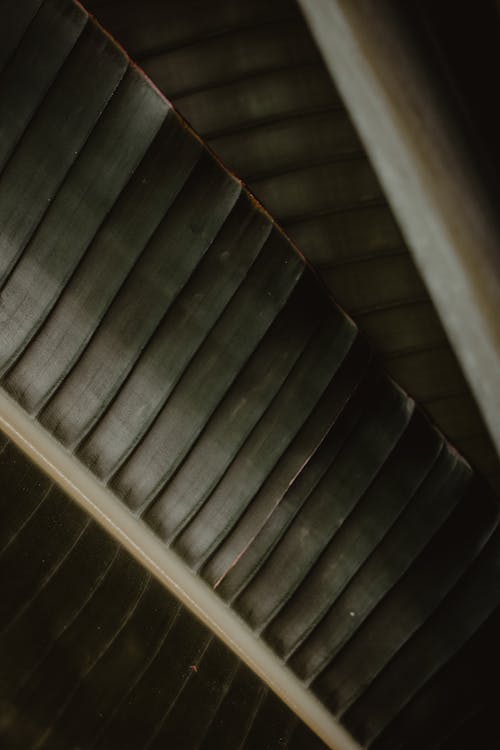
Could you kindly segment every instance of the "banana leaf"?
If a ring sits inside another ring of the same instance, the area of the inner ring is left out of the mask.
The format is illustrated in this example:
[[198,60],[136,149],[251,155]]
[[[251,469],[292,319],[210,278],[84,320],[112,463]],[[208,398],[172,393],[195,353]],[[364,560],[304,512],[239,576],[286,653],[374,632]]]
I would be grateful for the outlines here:
[[[109,35],[73,0],[10,3],[0,34],[3,61],[0,196],[0,400],[2,503],[1,739],[5,747],[227,748],[400,747],[409,742],[433,747],[455,732],[470,704],[480,716],[489,699],[488,678],[497,672],[495,658],[483,658],[492,643],[500,595],[495,579],[500,557],[498,502],[486,484],[382,368],[363,334],[332,300],[330,293],[287,236],[247,189],[214,155]],[[263,5],[222,3],[222,30],[235,23],[255,24]],[[174,43],[186,38],[196,3],[190,3],[171,26]],[[280,1],[271,12],[280,24],[291,6]],[[136,19],[141,6],[123,3],[123,18]],[[163,42],[135,21],[157,52]],[[293,188],[281,198],[290,207],[297,199]],[[484,668],[479,686],[476,653]]]
[[488,480],[498,494],[500,486],[500,462],[454,352],[345,107],[329,75],[295,0],[234,2],[223,0],[212,1],[209,14],[197,0],[87,0],[86,6],[117,39],[231,170],[244,180],[315,268],[337,303],[341,304],[369,339],[388,373],[412,396],[460,451]]

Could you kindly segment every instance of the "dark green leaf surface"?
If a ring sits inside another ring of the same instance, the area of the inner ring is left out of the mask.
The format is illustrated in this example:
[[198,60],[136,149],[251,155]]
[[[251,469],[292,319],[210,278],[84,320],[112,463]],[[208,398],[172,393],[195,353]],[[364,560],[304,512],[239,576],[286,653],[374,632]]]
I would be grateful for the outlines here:
[[[9,518],[10,508],[21,500],[29,485],[9,486],[7,470],[32,481],[28,494],[37,510],[25,506],[10,523],[9,546],[0,552],[2,594],[0,692],[0,737],[2,748],[16,750],[31,747],[66,750],[71,747],[117,749],[173,746],[177,748],[288,748],[288,737],[298,720],[232,652],[208,631],[60,490],[48,484],[43,474],[9,442],[1,453],[6,462],[0,476],[2,491],[0,503],[1,522]],[[306,728],[302,748],[317,748],[317,739]]]
[[[34,74],[32,115],[18,97],[12,56],[0,74],[6,109],[19,124],[0,178],[0,261],[2,265],[0,353],[3,387],[80,461],[139,517],[253,627],[360,740],[376,740],[380,748],[403,747],[417,719],[423,745],[434,742],[438,717],[421,718],[426,705],[499,604],[491,586],[497,570],[498,502],[407,396],[379,367],[352,321],[338,307],[282,231],[209,151],[110,39],[69,0],[46,0],[16,48],[26,50],[56,27],[70,29],[50,47],[49,85]],[[9,445],[1,444],[2,509],[0,571],[2,578],[2,738],[6,747],[156,748],[267,747],[310,748],[321,745],[223,645]],[[350,206],[361,186],[371,202],[379,191],[366,161],[350,157],[301,169],[307,181],[298,183],[296,171],[283,171],[278,192],[284,212],[293,216],[318,184],[326,209]],[[345,287],[355,299],[359,272],[368,293],[377,288],[395,305],[420,292],[418,278],[407,275],[408,259],[396,253],[405,288],[382,284],[386,256],[346,265]],[[220,2],[220,33],[257,27],[265,4]],[[179,44],[189,32],[189,14],[202,6],[191,0],[169,30]],[[155,46],[154,29],[129,0],[122,11]],[[298,23],[287,2],[278,2],[268,11],[276,22]],[[342,216],[352,241],[363,242],[366,233]],[[388,221],[371,205],[374,227],[390,232]],[[459,685],[448,683],[449,707],[461,700]],[[431,398],[425,368],[417,370],[422,393]],[[443,647],[452,612],[461,625]],[[442,370],[451,356],[445,348],[434,366]],[[156,5],[168,17],[170,4]]]
[[[387,370],[418,402],[432,402],[430,412],[447,437],[498,487],[500,466],[457,361],[353,127],[294,0],[264,3],[258,0],[242,3],[214,0],[208,14],[196,0],[167,0],[87,0],[86,5],[125,47],[182,114],[232,170],[246,182],[316,268],[332,294],[371,339]],[[453,415],[460,415],[460,428],[453,424]]]
[[28,27],[35,16],[39,7],[42,3],[42,0],[20,0],[16,7],[16,12],[4,14],[2,21],[0,37],[0,69],[3,69],[10,58],[14,53]]

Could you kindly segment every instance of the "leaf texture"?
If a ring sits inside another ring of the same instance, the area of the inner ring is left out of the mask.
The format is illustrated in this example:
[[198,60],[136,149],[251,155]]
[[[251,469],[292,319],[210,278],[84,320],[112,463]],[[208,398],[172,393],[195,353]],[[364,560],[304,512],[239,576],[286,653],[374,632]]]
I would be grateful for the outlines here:
[[[377,363],[353,322],[339,309],[287,237],[234,176],[229,173],[109,37],[70,0],[46,0],[28,23],[23,3],[0,34],[19,34],[18,51],[59,23],[65,31],[47,54],[51,64],[36,70],[35,97],[12,86],[4,101],[9,138],[0,183],[1,332],[0,359],[3,389],[78,461],[143,523],[231,606],[360,742],[384,749],[408,747],[416,721],[422,745],[437,747],[443,732],[437,712],[428,708],[446,687],[446,731],[452,734],[461,718],[452,711],[464,701],[461,685],[447,677],[457,669],[469,670],[478,635],[495,616],[499,595],[493,586],[498,557],[498,503],[483,482]],[[307,748],[321,745],[242,664],[59,490],[4,442],[2,476],[6,489],[2,505],[3,651],[8,656],[1,670],[5,711],[0,730],[8,747],[74,747],[273,747]],[[246,13],[249,28],[259,17],[259,3],[241,9],[224,3],[223,28]],[[25,58],[13,50],[0,75],[1,84]],[[191,6],[178,16],[171,33],[184,40]],[[287,2],[272,4],[277,21],[289,16]],[[321,179],[323,166],[308,168],[312,182]],[[284,188],[283,200],[293,206],[295,189]],[[338,185],[339,201],[345,196],[343,176]],[[139,7],[125,2],[124,15]]]
[[196,0],[159,3],[154,0],[88,0],[86,5],[112,33],[235,174],[244,180],[317,270],[335,300],[343,306],[370,339],[389,374],[417,400],[444,433],[499,492],[500,467],[497,456],[463,374],[353,126],[294,0],[266,3],[254,0],[236,5],[229,0],[216,0],[207,14]]
[[184,749],[205,748],[315,748],[325,747],[241,661],[108,535],[60,490],[9,441],[3,441],[0,463],[2,481],[0,573],[2,584],[0,648],[3,656],[0,672],[1,737],[4,748],[84,748],[164,747],[165,742]]

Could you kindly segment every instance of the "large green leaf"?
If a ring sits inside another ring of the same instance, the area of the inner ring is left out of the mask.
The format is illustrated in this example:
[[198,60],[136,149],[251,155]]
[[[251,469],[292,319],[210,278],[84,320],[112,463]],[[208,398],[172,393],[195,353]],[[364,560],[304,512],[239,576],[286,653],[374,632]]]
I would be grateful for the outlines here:
[[0,559],[2,590],[1,608],[0,733],[3,748],[115,748],[164,747],[166,743],[180,749],[207,748],[318,748],[323,746],[272,693],[207,627],[202,624],[68,497],[45,477],[12,443],[3,441],[0,463],[2,481]]
[[354,128],[294,1],[275,2],[215,0],[207,14],[196,0],[87,0],[86,5],[126,48],[182,114],[232,170],[246,182],[317,270],[336,301],[342,305],[371,340],[388,373],[424,407],[440,429],[498,489],[500,473],[498,458],[459,365]]
[[[482,628],[489,638],[500,594],[493,585],[499,557],[497,500],[407,395],[386,376],[350,318],[340,311],[292,243],[233,175],[229,173],[107,35],[72,0],[45,0],[44,5],[12,4],[0,34],[13,48],[0,73],[4,94],[0,146],[5,156],[0,176],[1,364],[0,421],[7,433],[87,509],[82,511],[6,444],[3,455],[4,597],[3,737],[6,746],[115,747],[266,747],[308,748],[319,741],[300,723],[292,736],[290,714],[228,650],[183,610],[170,631],[173,598],[149,577],[152,572],[203,617],[334,747],[355,747],[343,725],[362,743],[375,741],[381,748],[400,747],[415,732],[429,748],[455,729],[465,692],[452,678],[459,663],[467,671]],[[242,12],[251,26],[263,6],[222,3],[224,26]],[[151,683],[141,683],[143,669],[166,633],[164,661],[152,662]],[[194,9],[189,5],[172,26],[172,34],[185,35]],[[117,543],[88,520],[91,512],[118,537]],[[262,726],[275,705],[278,719],[264,740]],[[449,688],[447,714],[437,711],[443,683]],[[288,3],[275,3],[276,20],[288,15]],[[85,604],[88,591],[102,575],[99,592]],[[148,572],[125,553],[120,542],[132,549]],[[70,609],[83,611],[72,629]],[[49,653],[38,668],[39,648]],[[294,190],[282,199],[294,204]]]

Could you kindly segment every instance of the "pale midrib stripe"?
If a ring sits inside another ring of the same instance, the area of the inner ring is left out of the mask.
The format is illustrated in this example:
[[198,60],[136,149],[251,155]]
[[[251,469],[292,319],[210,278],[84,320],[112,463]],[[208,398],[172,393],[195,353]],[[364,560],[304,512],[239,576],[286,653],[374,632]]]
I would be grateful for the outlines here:
[[229,608],[205,582],[192,572],[176,553],[166,547],[160,539],[104,486],[94,475],[19,406],[13,399],[0,389],[0,427],[19,448],[86,511],[190,610],[197,616],[236,654],[333,750],[361,750],[359,746],[326,708],[233,610]]

